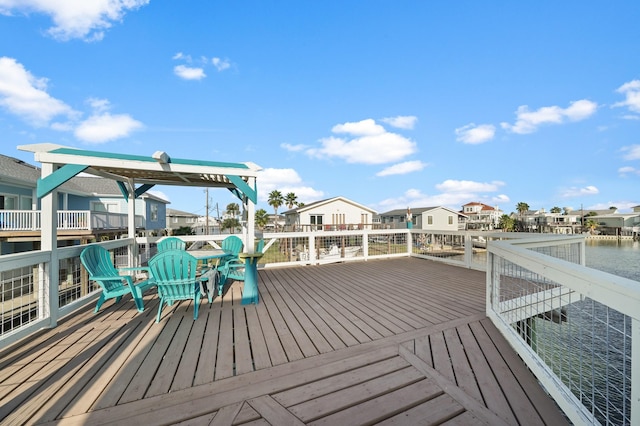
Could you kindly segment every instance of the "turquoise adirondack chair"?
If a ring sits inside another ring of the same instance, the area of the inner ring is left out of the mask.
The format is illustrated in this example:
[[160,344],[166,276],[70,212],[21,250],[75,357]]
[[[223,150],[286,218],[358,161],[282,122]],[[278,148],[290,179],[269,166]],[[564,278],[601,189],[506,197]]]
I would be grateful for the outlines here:
[[132,268],[115,268],[111,258],[110,252],[101,246],[95,245],[88,245],[81,253],[80,258],[82,263],[89,275],[89,279],[94,281],[100,285],[102,289],[102,293],[97,302],[94,312],[97,313],[104,302],[111,298],[115,298],[117,303],[120,301],[123,295],[131,293],[138,311],[142,313],[144,309],[143,300],[143,293],[147,290],[155,285],[152,275],[148,279],[138,283],[134,283],[132,277],[127,275],[120,275],[120,271],[150,270],[146,267]]
[[157,243],[157,251],[162,252],[175,249],[184,250],[186,249],[186,242],[176,237],[168,237],[161,240]]
[[196,276],[198,261],[186,251],[182,250],[169,250],[156,255],[149,260],[149,266],[151,273],[155,280],[157,287],[160,300],[156,321],[156,323],[160,321],[162,310],[165,304],[172,305],[174,301],[185,300],[193,300],[194,304],[194,320],[198,318],[198,314],[200,295],[200,283]]

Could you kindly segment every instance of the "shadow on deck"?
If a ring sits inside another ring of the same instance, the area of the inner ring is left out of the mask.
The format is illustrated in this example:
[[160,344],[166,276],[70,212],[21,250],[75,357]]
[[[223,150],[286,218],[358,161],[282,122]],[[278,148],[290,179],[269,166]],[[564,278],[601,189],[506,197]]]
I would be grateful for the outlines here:
[[483,424],[496,425],[567,424],[566,419],[485,315],[485,273],[414,258],[397,259],[290,268],[260,270],[260,304],[240,306],[242,283],[236,282],[210,306],[203,297],[198,320],[193,322],[193,308],[187,301],[164,309],[162,323],[154,324],[158,300],[153,292],[145,295],[145,312],[138,315],[130,298],[115,306],[110,300],[96,316],[91,305],[61,321],[57,328],[43,332],[0,353],[0,419],[3,424],[103,424],[107,423],[130,424],[331,424]]

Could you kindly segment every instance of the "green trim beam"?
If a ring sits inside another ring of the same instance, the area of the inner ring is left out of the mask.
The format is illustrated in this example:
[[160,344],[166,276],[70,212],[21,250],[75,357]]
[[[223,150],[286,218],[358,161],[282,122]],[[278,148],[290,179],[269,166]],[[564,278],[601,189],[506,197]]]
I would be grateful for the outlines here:
[[41,198],[47,195],[69,180],[88,168],[86,165],[80,165],[68,164],[59,168],[49,175],[43,178],[39,178],[37,182],[37,189],[36,193],[38,198]]

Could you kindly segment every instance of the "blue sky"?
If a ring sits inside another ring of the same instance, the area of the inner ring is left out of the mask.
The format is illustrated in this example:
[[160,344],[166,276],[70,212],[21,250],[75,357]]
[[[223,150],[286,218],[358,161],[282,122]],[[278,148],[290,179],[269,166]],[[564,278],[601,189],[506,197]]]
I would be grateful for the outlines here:
[[[269,191],[294,192],[303,203],[341,195],[381,212],[399,208],[441,205],[456,209],[469,202],[482,202],[512,213],[519,202],[526,202],[533,209],[559,207],[595,209],[617,206],[623,213],[640,202],[640,3],[636,0],[609,2],[582,1],[490,2],[466,1],[245,1],[241,2],[130,0],[0,0],[0,147],[2,153],[34,163],[33,154],[16,150],[18,145],[47,142],[83,149],[145,155],[161,150],[176,158],[258,163],[263,169],[258,180],[259,206],[273,212],[266,200]],[[199,188],[157,187],[174,208],[205,215],[205,191]],[[234,200],[227,190],[210,191],[210,204],[222,208]]]

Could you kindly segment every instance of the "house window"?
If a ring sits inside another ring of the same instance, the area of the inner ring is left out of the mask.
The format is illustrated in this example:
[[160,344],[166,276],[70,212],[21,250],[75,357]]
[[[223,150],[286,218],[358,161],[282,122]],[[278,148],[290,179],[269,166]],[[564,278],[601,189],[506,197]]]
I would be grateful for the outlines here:
[[158,219],[158,207],[156,204],[152,204],[151,206],[150,204],[150,220],[153,221],[157,221]]
[[449,225],[453,225],[453,216],[448,216],[448,223]]
[[31,197],[24,196],[20,198],[20,209],[23,210],[31,210],[32,208],[32,197]]
[[0,209],[7,210],[16,210],[18,201],[16,196],[10,196],[4,195],[6,196],[0,196]]
[[429,215],[427,217],[427,224],[429,225],[433,225],[433,216]]
[[322,215],[310,215],[310,223],[312,226],[312,230],[322,230],[323,219]]
[[101,212],[103,212],[118,213],[119,209],[118,204],[114,203],[92,202],[90,207],[92,211]]

